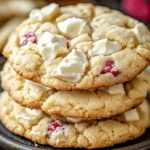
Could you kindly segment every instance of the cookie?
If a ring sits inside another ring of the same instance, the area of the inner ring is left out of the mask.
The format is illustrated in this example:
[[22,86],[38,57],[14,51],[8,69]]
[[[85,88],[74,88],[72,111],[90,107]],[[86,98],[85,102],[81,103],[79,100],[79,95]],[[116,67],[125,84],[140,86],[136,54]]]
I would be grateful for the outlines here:
[[20,76],[16,74],[9,64],[6,64],[3,69],[1,73],[2,83],[2,87],[12,96],[15,101],[23,106],[28,107],[34,109],[41,109],[50,115],[57,115],[74,117],[91,119],[96,118],[108,118],[115,115],[119,114],[136,107],[141,103],[146,96],[150,88],[150,76],[147,72],[143,72],[143,73],[127,83],[113,86],[102,91],[98,90],[94,91],[81,91],[77,90],[71,91],[58,91],[47,88],[39,84],[26,80]]
[[142,72],[150,63],[150,33],[145,25],[129,17],[124,15],[120,12],[103,7],[95,6],[91,4],[80,4],[72,6],[60,7],[56,4],[53,3],[40,9],[36,9],[31,12],[29,18],[25,21],[12,33],[6,46],[3,52],[16,72],[25,78],[42,84],[48,87],[57,89],[58,90],[90,90],[101,89],[126,82],[130,80]]
[[145,100],[138,108],[120,115],[113,118],[108,119],[104,120],[94,120],[88,121],[80,119],[69,118],[49,116],[45,114],[40,110],[32,110],[21,106],[14,102],[6,93],[2,93],[0,100],[0,118],[2,122],[5,126],[8,129],[12,132],[21,136],[23,136],[37,143],[51,145],[51,146],[64,148],[65,147],[76,147],[92,149],[93,148],[101,148],[110,146],[130,140],[134,139],[142,135],[149,126],[150,124],[150,112],[149,105]]

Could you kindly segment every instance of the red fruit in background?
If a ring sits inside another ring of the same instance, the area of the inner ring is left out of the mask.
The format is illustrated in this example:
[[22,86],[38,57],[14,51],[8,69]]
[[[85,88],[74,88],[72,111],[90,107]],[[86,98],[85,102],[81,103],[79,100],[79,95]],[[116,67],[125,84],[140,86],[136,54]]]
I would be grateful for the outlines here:
[[150,21],[150,1],[146,0],[123,0],[122,3],[122,7],[124,12],[125,12],[129,15],[139,20],[146,22]]

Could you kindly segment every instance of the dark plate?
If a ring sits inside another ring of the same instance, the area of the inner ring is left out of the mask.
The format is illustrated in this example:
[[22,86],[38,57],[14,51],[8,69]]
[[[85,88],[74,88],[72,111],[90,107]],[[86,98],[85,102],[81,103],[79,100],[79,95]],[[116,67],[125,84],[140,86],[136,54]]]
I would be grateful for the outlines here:
[[[11,133],[0,123],[0,150],[40,150],[44,149],[49,150],[60,150],[62,149],[52,147],[50,146],[45,146],[37,144],[28,140],[24,138]],[[150,128],[149,128],[144,135],[139,138],[135,140],[130,141],[122,144],[116,145],[112,147],[104,149],[100,149],[103,150],[111,150],[115,149],[120,150],[150,150]],[[1,69],[4,62],[4,60],[1,55],[0,58],[0,69]],[[147,98],[149,101],[150,104],[150,93]],[[69,148],[65,150],[71,150],[74,148]],[[0,91],[1,93],[2,89],[0,86]],[[82,149],[77,149],[80,150]]]

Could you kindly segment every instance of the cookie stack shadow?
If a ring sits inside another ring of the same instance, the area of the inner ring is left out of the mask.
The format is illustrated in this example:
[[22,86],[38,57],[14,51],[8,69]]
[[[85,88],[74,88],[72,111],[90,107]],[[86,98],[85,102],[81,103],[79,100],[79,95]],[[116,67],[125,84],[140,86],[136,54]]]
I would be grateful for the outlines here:
[[[49,76],[48,72],[43,72],[47,69],[49,72],[56,67],[55,62],[63,60],[61,59],[55,60],[54,64],[50,69],[49,64],[44,63],[44,60],[36,61],[40,54],[36,55],[37,49],[34,55],[30,58],[30,54],[34,53],[34,50],[30,51],[30,48],[27,53],[19,52],[15,48],[13,53],[13,46],[16,47],[13,40],[14,36],[13,34],[9,40],[7,45],[4,50],[3,54],[8,58],[8,62],[6,62],[1,73],[1,78],[2,86],[5,91],[1,93],[0,102],[0,119],[4,126],[13,133],[17,134],[37,143],[56,147],[65,148],[71,147],[74,148],[86,148],[90,149],[97,148],[102,148],[111,146],[135,139],[142,135],[150,125],[150,108],[146,98],[147,95],[150,90],[150,74],[145,70],[149,63],[145,62],[139,67],[135,67],[135,76],[134,73],[129,74],[131,77],[126,78],[122,75],[124,72],[114,70],[109,68],[114,66],[114,61],[106,60],[102,58],[102,64],[106,63],[105,69],[100,73],[105,77],[100,77],[97,83],[93,81],[93,86],[89,79],[98,78],[95,68],[92,71],[93,63],[101,65],[101,61],[98,60],[98,56],[91,56],[96,58],[89,68],[89,75],[88,77],[83,74],[78,76],[78,71],[74,73],[79,79],[75,84],[68,81],[76,77],[70,77],[66,80],[67,77],[61,78],[59,75],[49,79]],[[105,13],[107,8],[100,7],[96,9],[102,10],[104,11],[95,11],[98,13]],[[86,9],[94,9],[94,5],[87,8],[87,4],[82,4],[81,6]],[[131,55],[128,50],[123,50],[128,52],[130,57],[135,56],[131,50]],[[77,59],[86,59],[83,54],[78,54],[81,56]],[[121,62],[116,53],[115,59]],[[28,21],[22,25],[25,26],[29,23],[33,23]],[[85,77],[82,81],[80,84],[81,76]],[[105,88],[101,88],[105,86],[103,80],[107,82]],[[33,49],[35,43],[30,43]],[[29,65],[23,66],[25,62],[30,64]],[[74,50],[75,55],[80,52]],[[142,56],[140,56],[139,60],[141,64]],[[50,24],[46,29],[53,27]],[[38,66],[42,61],[44,65]],[[124,68],[120,66],[126,63],[121,63],[119,68]],[[44,59],[42,56],[46,54],[43,54],[39,59]],[[61,57],[67,57],[65,54]],[[42,67],[45,65],[46,69]],[[42,75],[39,74],[41,70]],[[21,26],[17,29],[20,30]],[[42,29],[45,31],[44,26]],[[68,13],[69,10],[65,12]],[[122,53],[120,52],[122,58]],[[103,86],[101,86],[101,81]],[[73,73],[68,74],[72,75]]]

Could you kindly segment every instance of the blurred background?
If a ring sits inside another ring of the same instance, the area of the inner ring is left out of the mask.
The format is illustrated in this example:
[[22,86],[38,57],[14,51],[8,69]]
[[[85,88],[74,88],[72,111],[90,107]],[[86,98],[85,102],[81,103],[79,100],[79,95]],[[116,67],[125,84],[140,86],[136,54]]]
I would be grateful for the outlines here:
[[[92,3],[96,5],[100,5],[110,7],[110,8],[119,10],[126,14],[131,16],[143,22],[150,28],[150,0],[0,0],[0,53],[5,45],[10,34],[25,18],[27,18],[31,10],[35,8],[40,8],[50,3],[54,2],[60,4],[60,6],[75,4],[79,3],[88,3],[88,2]],[[0,54],[0,64],[2,64],[5,60]]]

